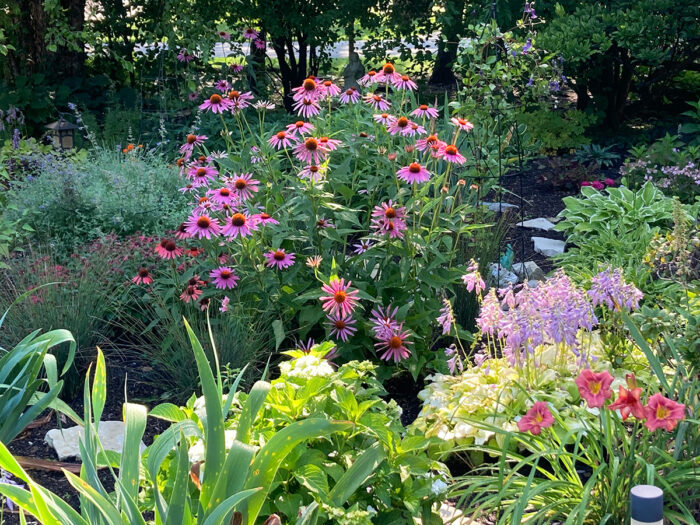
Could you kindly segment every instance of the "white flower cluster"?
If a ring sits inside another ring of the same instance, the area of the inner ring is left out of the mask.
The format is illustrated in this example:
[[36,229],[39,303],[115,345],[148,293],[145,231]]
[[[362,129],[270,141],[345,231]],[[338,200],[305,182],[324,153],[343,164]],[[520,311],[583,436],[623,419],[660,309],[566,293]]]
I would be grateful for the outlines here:
[[331,375],[334,371],[331,365],[324,358],[309,354],[289,361],[285,361],[280,364],[281,377],[291,377],[306,378]]

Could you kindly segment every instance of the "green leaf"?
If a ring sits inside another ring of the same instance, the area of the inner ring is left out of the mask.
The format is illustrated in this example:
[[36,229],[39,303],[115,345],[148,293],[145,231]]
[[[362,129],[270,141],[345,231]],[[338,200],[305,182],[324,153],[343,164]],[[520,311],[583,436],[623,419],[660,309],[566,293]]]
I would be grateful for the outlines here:
[[301,484],[305,486],[312,492],[318,494],[320,498],[325,499],[329,489],[328,481],[326,475],[321,468],[313,464],[306,464],[294,471],[294,475]]
[[378,442],[362,453],[353,464],[338,481],[328,495],[328,500],[330,504],[337,507],[342,506],[376,469],[386,458],[386,454]]
[[278,319],[274,321],[273,320],[272,325],[273,331],[275,338],[275,350],[277,351],[285,338],[285,333],[282,321]]
[[158,405],[149,411],[148,415],[157,418],[172,422],[178,422],[187,419],[185,412],[177,406],[171,403],[163,403]]

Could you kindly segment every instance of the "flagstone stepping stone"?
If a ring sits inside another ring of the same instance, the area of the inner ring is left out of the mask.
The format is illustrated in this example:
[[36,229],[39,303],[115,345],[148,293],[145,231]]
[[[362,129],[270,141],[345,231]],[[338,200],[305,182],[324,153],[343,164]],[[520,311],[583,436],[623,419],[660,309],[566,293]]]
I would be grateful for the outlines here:
[[[45,437],[45,442],[56,451],[59,461],[62,461],[68,458],[80,458],[80,453],[79,442],[84,434],[84,429],[80,426],[60,429],[53,429],[48,431]],[[98,436],[104,449],[118,452],[122,451],[125,429],[123,421],[100,421],[98,429]],[[146,447],[142,441],[140,445],[142,452]]]
[[520,206],[512,204],[503,202],[502,203],[494,202],[487,202],[483,201],[478,203],[480,204],[478,205],[485,206],[490,210],[496,212],[502,212],[508,209],[516,209]]
[[512,270],[522,282],[527,280],[544,281],[545,277],[544,273],[538,265],[533,261],[529,261],[522,263],[517,263],[513,264]]
[[498,263],[494,263],[490,265],[492,275],[494,279],[498,281],[498,287],[503,288],[510,284],[516,284],[518,281],[518,276],[512,272],[506,269]]
[[548,257],[551,257],[563,253],[565,249],[565,242],[558,240],[541,237],[533,237],[531,238],[534,243],[534,250],[539,253]]
[[537,218],[528,220],[518,224],[520,226],[527,228],[538,229],[546,231],[553,229],[556,226],[546,218]]
[[478,525],[478,522],[465,517],[462,511],[458,509],[452,504],[447,501],[440,506],[440,515],[443,521],[443,523],[453,525]]

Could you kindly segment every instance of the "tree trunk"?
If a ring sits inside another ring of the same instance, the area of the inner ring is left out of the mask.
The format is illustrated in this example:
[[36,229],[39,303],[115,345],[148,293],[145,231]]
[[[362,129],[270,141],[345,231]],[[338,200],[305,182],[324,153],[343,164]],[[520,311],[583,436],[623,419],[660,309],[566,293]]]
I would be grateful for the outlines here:
[[[76,76],[82,76],[83,72],[86,55],[84,49],[84,43],[82,39],[78,39],[76,44],[79,49],[60,48],[58,52],[60,63],[60,67],[65,77]],[[61,4],[66,13],[68,24],[71,31],[75,33],[80,33],[84,30],[86,0],[61,0]]]
[[438,46],[438,50],[434,67],[432,74],[429,80],[429,84],[440,86],[456,86],[457,80],[451,67],[457,56],[457,40],[464,27],[463,20],[463,16],[464,2],[456,0],[449,0],[445,2],[445,11],[442,16],[442,34]]

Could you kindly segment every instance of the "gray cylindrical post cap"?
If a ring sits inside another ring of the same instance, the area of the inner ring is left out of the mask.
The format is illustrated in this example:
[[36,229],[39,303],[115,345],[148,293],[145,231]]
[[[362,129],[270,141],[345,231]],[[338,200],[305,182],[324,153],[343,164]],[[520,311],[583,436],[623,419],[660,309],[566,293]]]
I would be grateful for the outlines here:
[[644,523],[653,523],[660,522],[663,518],[663,492],[660,488],[650,485],[636,485],[631,490],[631,517],[635,520]]

